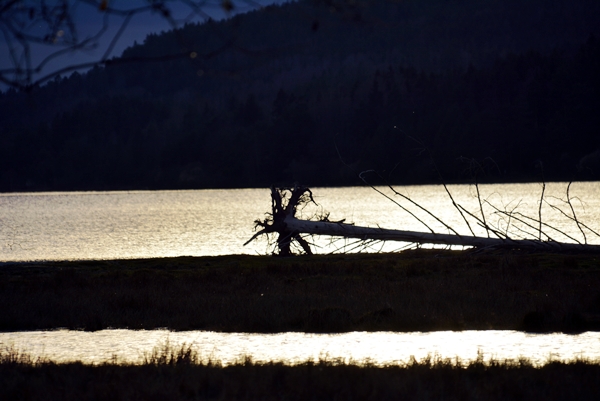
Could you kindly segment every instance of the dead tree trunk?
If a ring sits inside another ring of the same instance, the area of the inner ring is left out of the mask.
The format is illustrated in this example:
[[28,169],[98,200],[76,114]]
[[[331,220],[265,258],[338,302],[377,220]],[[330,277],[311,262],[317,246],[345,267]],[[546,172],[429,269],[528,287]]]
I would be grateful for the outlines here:
[[[309,244],[302,238],[301,234],[329,236],[369,240],[396,241],[420,244],[436,244],[466,246],[478,248],[505,249],[515,249],[539,251],[564,252],[571,251],[600,253],[600,245],[578,244],[524,239],[494,238],[463,235],[430,233],[357,226],[340,222],[302,220],[294,217],[298,204],[309,202],[314,202],[311,191],[307,188],[297,186],[291,189],[285,189],[279,190],[271,187],[272,207],[272,212],[265,221],[256,220],[256,227],[264,227],[243,245],[247,244],[262,234],[278,233],[277,245],[281,256],[291,256],[291,243],[295,239],[307,254],[312,254]],[[282,194],[286,190],[290,192],[289,200]]]
[[321,235],[368,240],[397,241],[421,244],[436,244],[466,246],[481,248],[510,249],[523,249],[543,251],[561,251],[600,252],[600,245],[586,245],[523,239],[517,240],[510,239],[482,237],[463,235],[430,233],[356,226],[350,224],[316,221],[301,220],[289,215],[284,221],[287,231],[297,234],[306,234]]
[[[298,205],[309,202],[314,202],[310,189],[297,186],[293,188],[287,188],[277,189],[273,186],[271,189],[272,211],[264,221],[256,220],[255,227],[262,227],[262,229],[243,245],[246,245],[262,234],[278,233],[277,243],[280,256],[289,256],[292,254],[291,247],[292,241],[295,240],[307,254],[313,254],[307,241],[300,236],[300,233],[288,228],[286,222],[286,218],[294,216]],[[282,194],[287,190],[291,193],[289,200]]]

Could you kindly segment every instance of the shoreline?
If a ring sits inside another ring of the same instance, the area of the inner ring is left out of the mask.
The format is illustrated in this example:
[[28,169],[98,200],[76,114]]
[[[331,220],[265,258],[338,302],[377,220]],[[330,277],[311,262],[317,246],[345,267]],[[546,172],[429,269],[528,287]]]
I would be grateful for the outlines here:
[[[0,196],[5,196],[63,194],[77,193],[79,194],[116,193],[130,193],[164,191],[166,192],[173,191],[199,191],[253,189],[264,189],[268,190],[272,185],[260,186],[208,186],[200,188],[180,187],[172,187],[167,186],[161,187],[148,187],[146,186],[137,188],[133,187],[122,188],[118,187],[110,187],[101,190],[97,189],[76,188],[66,189],[68,188],[54,189],[35,189],[27,191],[16,190],[12,191],[0,191]],[[519,179],[499,180],[488,180],[477,183],[481,186],[494,185],[519,184],[529,184],[542,183],[539,179],[524,175]],[[579,183],[600,182],[598,178],[593,178],[578,177],[577,179],[569,180],[563,178],[547,179],[543,180],[545,184],[558,184]],[[409,182],[401,181],[394,181],[389,183],[392,187],[407,186],[439,186],[441,185],[438,179]],[[348,183],[311,186],[312,189],[325,188],[340,188],[363,187],[365,182],[359,180],[350,184]],[[445,181],[445,184],[450,186],[457,185],[473,185],[472,179],[457,179]],[[379,184],[375,186],[387,186],[388,184]]]
[[475,253],[467,251],[418,250],[392,254],[356,254],[282,258],[242,255],[96,261],[24,262],[17,265],[0,265],[0,304],[5,305],[0,321],[1,332],[61,328],[95,331],[107,328],[197,330],[268,333],[294,331],[322,333],[356,331],[516,330],[535,332],[561,331],[571,333],[600,329],[600,256],[591,255],[508,252]]
[[44,360],[34,360],[24,354],[0,352],[0,396],[9,399],[47,400],[52,399],[68,400],[163,399],[175,400],[194,399],[298,399],[374,399],[475,399],[498,400],[511,399],[580,400],[595,399],[600,392],[600,364],[588,361],[552,362],[540,367],[534,366],[525,360],[484,362],[479,360],[466,364],[455,364],[450,361],[433,357],[400,365],[380,366],[365,365],[361,366],[323,359],[305,362],[292,366],[277,362],[262,363],[246,358],[232,365],[223,366],[216,362],[198,360],[196,354],[183,347],[179,349],[156,349],[141,365],[110,363],[91,365],[79,363],[55,363]]
[[[476,254],[468,251],[419,250],[397,254],[361,254],[282,258],[244,255],[101,261],[33,262],[11,267],[0,266],[0,331],[68,327],[81,330],[100,330],[108,327],[138,329],[167,327],[173,330],[207,329],[222,331],[272,332],[299,328],[311,332],[340,332],[359,329],[367,331],[398,330],[405,331],[519,328],[540,333],[564,328],[571,333],[589,329],[600,330],[593,317],[600,315],[600,256],[507,252]],[[448,359],[428,358],[400,365],[379,366],[344,363],[322,359],[290,366],[280,362],[255,362],[248,358],[227,366],[202,359],[186,344],[179,347],[158,347],[139,365],[110,361],[96,365],[74,362],[59,363],[30,357],[11,349],[0,350],[0,398],[37,400],[198,399],[407,399],[503,399],[595,400],[600,392],[600,362],[595,360],[552,361],[537,367],[525,358],[513,361],[475,361],[459,365]]]

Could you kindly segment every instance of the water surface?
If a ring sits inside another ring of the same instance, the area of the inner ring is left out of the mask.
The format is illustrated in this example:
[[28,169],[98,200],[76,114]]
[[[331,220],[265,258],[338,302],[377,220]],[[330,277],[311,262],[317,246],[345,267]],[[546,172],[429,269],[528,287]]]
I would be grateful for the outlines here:
[[[240,254],[264,254],[271,251],[265,239],[244,247],[243,243],[253,235],[253,221],[264,217],[271,205],[269,189],[216,190],[0,194],[0,261],[107,259]],[[235,333],[105,330],[92,333],[75,331],[60,330],[34,332],[0,333],[0,344],[59,361],[79,360],[91,363],[103,362],[115,357],[119,360],[136,362],[146,353],[167,340],[174,344],[190,343],[204,356],[227,364],[247,354],[257,361],[285,361],[291,363],[324,357],[359,362],[367,360],[377,364],[400,363],[433,355],[471,361],[481,352],[486,359],[514,359],[525,357],[539,364],[551,359],[568,360],[578,357],[600,359],[600,333],[535,335],[508,331],[477,331],[421,333],[357,332],[334,335],[287,333],[270,335]],[[367,187],[312,188],[316,202],[299,211],[299,217],[308,218],[327,212],[331,221],[345,219],[358,225],[416,231],[448,233],[448,229],[402,196],[380,187],[392,200]],[[579,228],[570,217],[575,210],[578,219],[600,232],[600,182],[573,183],[571,187],[572,207],[566,201],[566,182],[546,185],[541,212],[543,221],[557,229],[545,228],[554,240],[570,242],[586,240],[598,244],[600,239],[588,230]],[[517,223],[501,212],[508,211],[538,218],[540,211],[542,184],[481,185],[481,198],[488,223],[501,230],[510,230],[514,237],[537,237],[535,228]],[[442,186],[403,186],[396,188],[399,192],[435,214],[462,235],[471,233]],[[454,200],[479,217],[480,206],[474,186],[453,184],[449,187]],[[353,241],[312,239],[317,253],[364,249],[354,247]],[[375,243],[367,251],[394,251],[407,246],[400,243]],[[471,226],[476,235],[488,234],[471,219]]]
[[480,353],[484,361],[526,358],[535,364],[542,365],[551,360],[569,361],[579,357],[600,361],[600,332],[588,332],[572,336],[560,333],[548,334],[530,334],[514,331],[451,331],[402,333],[392,332],[353,332],[338,334],[312,334],[296,332],[273,334],[223,333],[200,331],[172,332],[165,330],[138,331],[126,330],[106,330],[91,332],[59,330],[9,333],[0,333],[0,346],[22,350],[34,356],[43,356],[58,362],[77,361],[88,363],[100,363],[112,360],[138,363],[156,347],[160,347],[167,342],[175,348],[183,344],[191,345],[202,357],[218,361],[226,365],[247,356],[258,362],[280,361],[291,364],[323,358],[356,363],[369,362],[376,365],[397,364],[407,363],[413,358],[419,361],[430,355],[442,358],[459,359],[465,363],[477,359]]
[[[176,256],[205,256],[235,254],[265,254],[271,250],[265,238],[244,247],[243,244],[253,235],[254,220],[263,218],[271,206],[269,189],[252,189],[168,191],[31,193],[17,194],[0,194],[0,261],[144,258]],[[317,205],[311,204],[299,212],[299,217],[310,218],[328,211],[330,221],[342,220],[364,226],[417,231],[448,233],[448,229],[409,201],[385,188],[378,188],[399,203],[401,207],[369,187],[348,187],[344,188],[312,188]],[[542,184],[500,184],[479,186],[488,223],[504,232],[509,223],[514,237],[537,237],[536,229],[520,224],[497,211],[510,211],[538,218]],[[567,183],[553,183],[546,186],[542,210],[542,220],[567,234],[572,238],[546,227],[553,240],[571,242],[585,239],[575,223],[564,215],[572,216],[571,208],[565,203]],[[471,232],[442,186],[400,186],[395,189],[434,214],[463,235]],[[577,217],[600,233],[600,182],[572,183],[570,194]],[[481,215],[474,185],[450,185],[449,189],[455,201],[476,215]],[[352,241],[332,241],[328,238],[312,239],[317,254],[355,249]],[[406,244],[392,242],[387,244],[375,243],[366,251],[392,251],[402,249]],[[471,226],[476,235],[488,235],[472,218]],[[600,238],[585,230],[589,242],[599,244]],[[406,211],[417,214],[418,220]],[[564,214],[553,207],[560,207]]]

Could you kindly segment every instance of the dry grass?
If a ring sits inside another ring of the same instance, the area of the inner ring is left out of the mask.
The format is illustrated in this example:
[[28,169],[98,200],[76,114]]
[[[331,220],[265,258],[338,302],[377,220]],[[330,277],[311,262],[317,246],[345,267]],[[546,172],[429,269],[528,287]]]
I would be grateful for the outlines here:
[[476,361],[469,364],[457,364],[452,361],[432,358],[399,366],[359,366],[324,360],[307,362],[292,366],[281,363],[254,363],[248,358],[227,366],[200,360],[189,347],[174,349],[167,344],[148,356],[145,362],[140,365],[112,363],[89,365],[78,363],[55,364],[49,361],[35,361],[12,350],[0,351],[0,399],[39,400],[182,400],[186,399],[207,400],[259,399],[320,400],[372,400],[483,399],[488,400],[525,399],[562,400],[595,400],[600,393],[600,364],[585,361],[553,362],[541,367],[535,367],[525,360],[506,362],[493,361],[489,362]]
[[64,328],[92,330],[107,328],[149,329],[163,327],[178,330],[202,329],[221,331],[264,332],[302,331],[323,332],[391,330],[395,331],[481,329],[524,329],[534,331],[560,330],[570,332],[600,329],[600,258],[595,256],[515,253],[481,254],[426,250],[399,254],[326,256],[283,258],[252,256],[236,256],[109,261],[31,263],[0,266],[0,331]]
[[[108,327],[194,329],[267,332],[296,330],[321,332],[355,330],[517,329],[577,331],[600,328],[600,260],[594,256],[508,253],[476,255],[464,252],[421,251],[394,255],[360,255],[281,258],[241,256],[117,261],[27,263],[0,266],[0,329],[10,331],[64,327],[94,330]],[[360,366],[329,360],[311,361],[291,366],[281,363],[256,363],[247,358],[228,366],[202,358],[189,346],[174,348],[167,343],[145,356],[141,364],[124,364],[114,360],[97,366],[78,363],[58,364],[48,360],[36,359],[12,349],[0,350],[0,399],[53,400],[209,399],[214,400],[247,399],[333,400],[344,399],[379,400],[474,399],[497,400],[511,399],[596,400],[600,394],[600,364],[596,361],[551,362],[539,368],[525,360],[461,363],[433,358],[400,366]]]

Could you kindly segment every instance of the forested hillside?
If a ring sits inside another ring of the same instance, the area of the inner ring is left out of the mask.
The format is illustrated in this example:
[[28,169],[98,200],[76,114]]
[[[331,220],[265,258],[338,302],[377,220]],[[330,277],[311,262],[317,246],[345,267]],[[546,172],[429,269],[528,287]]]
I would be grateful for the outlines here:
[[502,0],[351,2],[330,0],[295,2],[259,10],[223,21],[187,25],[178,30],[149,35],[143,43],[133,45],[106,66],[99,66],[86,73],[75,73],[26,92],[8,91],[0,95],[0,191],[249,187],[300,182],[310,186],[359,184],[359,172],[373,169],[391,183],[448,182],[489,181],[562,180],[600,179],[600,2],[593,0],[532,0],[527,2]]

